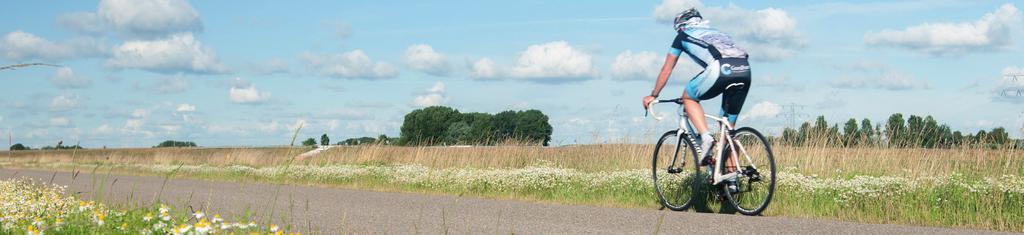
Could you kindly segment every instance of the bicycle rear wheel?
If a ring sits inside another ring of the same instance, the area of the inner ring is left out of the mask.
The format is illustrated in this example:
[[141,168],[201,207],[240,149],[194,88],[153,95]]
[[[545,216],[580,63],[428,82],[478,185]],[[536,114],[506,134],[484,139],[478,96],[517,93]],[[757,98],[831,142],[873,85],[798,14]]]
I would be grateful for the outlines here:
[[[688,209],[691,205],[697,188],[700,182],[698,179],[699,173],[699,167],[697,163],[697,156],[695,148],[684,138],[678,138],[676,130],[665,133],[659,140],[655,146],[652,162],[652,176],[656,192],[660,202],[665,207],[675,211],[680,211]],[[684,169],[688,166],[692,169]]]
[[738,192],[723,190],[729,202],[741,213],[745,215],[758,215],[766,209],[774,193],[776,181],[776,168],[771,147],[765,137],[754,128],[744,127],[732,132],[734,142],[733,146],[739,154],[737,168],[742,173],[737,176]]

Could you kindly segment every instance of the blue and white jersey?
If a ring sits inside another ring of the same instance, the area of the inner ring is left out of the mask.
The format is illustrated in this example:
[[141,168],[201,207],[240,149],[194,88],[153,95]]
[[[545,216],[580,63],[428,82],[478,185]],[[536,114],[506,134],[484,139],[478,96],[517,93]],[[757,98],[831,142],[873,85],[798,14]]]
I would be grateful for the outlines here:
[[732,37],[713,28],[705,26],[693,26],[679,32],[672,44],[670,52],[676,56],[680,56],[684,51],[695,62],[701,66],[706,68],[710,62],[726,58],[747,58],[747,52],[736,46]]

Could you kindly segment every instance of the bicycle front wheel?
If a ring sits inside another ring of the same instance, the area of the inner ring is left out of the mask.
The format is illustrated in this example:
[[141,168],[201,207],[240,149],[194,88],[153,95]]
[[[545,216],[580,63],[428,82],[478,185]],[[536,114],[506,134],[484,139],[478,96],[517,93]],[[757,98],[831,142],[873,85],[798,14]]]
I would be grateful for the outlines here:
[[[696,150],[685,137],[681,138],[677,136],[677,132],[674,130],[665,133],[659,140],[655,146],[652,162],[652,176],[656,192],[660,202],[663,206],[671,210],[680,211],[688,209],[691,205],[700,180],[698,180],[699,171]],[[692,169],[684,169],[688,167]]]
[[723,190],[729,202],[741,213],[745,215],[758,215],[765,210],[773,197],[776,181],[776,168],[771,147],[765,137],[753,128],[745,127],[732,132],[733,148],[738,154],[737,170],[741,172],[737,177],[738,191]]

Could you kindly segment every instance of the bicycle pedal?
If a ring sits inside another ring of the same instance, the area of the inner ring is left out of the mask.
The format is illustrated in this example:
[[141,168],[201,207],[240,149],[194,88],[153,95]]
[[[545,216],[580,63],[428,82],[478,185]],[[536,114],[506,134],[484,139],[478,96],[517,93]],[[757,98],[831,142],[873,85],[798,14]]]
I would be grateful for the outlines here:
[[676,168],[669,167],[667,170],[668,173],[673,174],[682,172],[682,167]]

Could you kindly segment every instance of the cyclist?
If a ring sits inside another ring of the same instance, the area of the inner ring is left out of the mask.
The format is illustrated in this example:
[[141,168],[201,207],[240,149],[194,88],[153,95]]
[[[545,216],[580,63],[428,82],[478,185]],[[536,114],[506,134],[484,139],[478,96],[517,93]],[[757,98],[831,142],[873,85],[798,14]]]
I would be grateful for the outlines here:
[[[725,116],[734,126],[746,98],[751,80],[751,73],[746,51],[736,46],[732,37],[708,26],[708,21],[704,20],[696,9],[692,8],[675,15],[674,27],[677,33],[657,80],[654,89],[650,95],[643,98],[643,105],[646,110],[651,101],[657,98],[675,66],[678,59],[683,53],[694,62],[705,69],[688,82],[682,95],[684,109],[697,130],[702,152],[702,159],[707,159],[714,139],[708,128],[700,101],[712,99],[720,94],[723,96],[720,115]],[[731,172],[736,167],[731,158],[727,158],[727,170]],[[735,187],[733,181],[729,186],[732,191]]]

